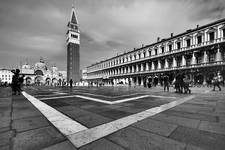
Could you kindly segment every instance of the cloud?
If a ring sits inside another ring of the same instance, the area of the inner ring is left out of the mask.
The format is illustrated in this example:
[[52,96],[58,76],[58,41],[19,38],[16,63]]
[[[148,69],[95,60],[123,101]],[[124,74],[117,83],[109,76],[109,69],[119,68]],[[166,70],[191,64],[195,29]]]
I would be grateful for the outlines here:
[[[118,53],[131,50],[135,47],[139,47],[143,44],[147,45],[156,42],[157,37],[165,38],[169,37],[171,32],[177,34],[186,31],[187,29],[194,28],[197,24],[202,25],[225,17],[225,5],[224,0],[165,0],[80,0],[76,0],[75,8],[76,7],[81,33],[81,46],[80,50],[81,58],[81,68],[87,66],[103,59],[109,58],[114,56]],[[6,65],[17,64],[20,58],[30,57],[33,61],[38,61],[41,56],[45,56],[50,62],[55,63],[60,68],[65,70],[66,62],[66,27],[70,14],[72,1],[50,0],[0,0],[0,64]]]

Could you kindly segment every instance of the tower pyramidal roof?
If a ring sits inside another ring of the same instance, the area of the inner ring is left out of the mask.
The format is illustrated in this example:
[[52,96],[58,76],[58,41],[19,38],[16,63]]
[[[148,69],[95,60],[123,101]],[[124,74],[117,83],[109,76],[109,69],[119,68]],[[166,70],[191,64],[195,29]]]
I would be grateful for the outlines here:
[[71,13],[70,18],[70,22],[74,24],[78,24],[77,16],[76,13],[74,5],[73,4]]

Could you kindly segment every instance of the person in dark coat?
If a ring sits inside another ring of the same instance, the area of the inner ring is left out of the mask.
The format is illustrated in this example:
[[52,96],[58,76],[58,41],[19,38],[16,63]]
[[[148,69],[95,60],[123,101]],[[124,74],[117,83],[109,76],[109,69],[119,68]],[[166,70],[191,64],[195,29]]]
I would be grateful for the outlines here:
[[22,76],[19,76],[18,82],[19,80],[18,84],[18,88],[20,94],[21,93],[24,80],[24,75],[20,75]]
[[163,77],[164,87],[164,93],[166,90],[166,88],[169,93],[169,76],[165,74]]
[[13,95],[16,95],[18,91],[18,94],[20,94],[19,87],[19,76],[20,70],[18,69],[15,70],[10,71],[13,73],[14,73],[14,74],[12,78],[12,83],[11,88],[12,86]]
[[73,84],[73,80],[71,78],[69,82],[70,84],[70,88],[72,88]]

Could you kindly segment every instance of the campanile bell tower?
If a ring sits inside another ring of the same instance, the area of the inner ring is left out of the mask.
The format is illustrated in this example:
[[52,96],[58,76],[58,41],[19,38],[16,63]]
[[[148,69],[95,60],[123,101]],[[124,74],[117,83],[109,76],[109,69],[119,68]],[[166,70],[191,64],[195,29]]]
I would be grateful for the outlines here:
[[78,22],[77,17],[74,6],[73,5],[72,9],[69,22],[68,23],[67,28],[68,26],[66,42],[67,46],[67,82],[71,81],[69,80],[71,79],[75,82],[79,82],[81,77],[80,76],[80,51],[79,53],[80,45],[80,35],[79,26]]

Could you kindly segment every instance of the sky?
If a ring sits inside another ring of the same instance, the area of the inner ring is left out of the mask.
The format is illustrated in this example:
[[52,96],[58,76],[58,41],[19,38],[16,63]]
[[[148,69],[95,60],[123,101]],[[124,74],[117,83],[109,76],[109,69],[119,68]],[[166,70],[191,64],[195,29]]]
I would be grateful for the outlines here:
[[156,42],[157,37],[164,38],[168,38],[171,33],[178,34],[184,32],[189,29],[195,28],[197,24],[201,26],[219,19],[225,18],[225,4],[224,0],[74,0],[0,0],[0,67],[8,68],[27,63],[32,64],[39,61],[41,57],[45,60],[48,65],[55,65],[61,70],[66,70],[66,37],[67,25],[70,15],[73,2],[74,4],[78,19],[81,36],[80,55],[81,65],[81,69],[100,61],[134,49],[141,47],[142,44],[147,45]]

